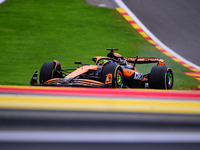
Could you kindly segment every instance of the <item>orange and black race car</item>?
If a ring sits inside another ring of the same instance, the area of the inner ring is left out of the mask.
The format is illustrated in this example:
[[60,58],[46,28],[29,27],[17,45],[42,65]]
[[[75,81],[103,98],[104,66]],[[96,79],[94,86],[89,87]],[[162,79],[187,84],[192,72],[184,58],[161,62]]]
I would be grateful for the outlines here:
[[[165,66],[164,59],[156,58],[150,58],[130,57],[122,57],[119,53],[114,53],[117,49],[110,48],[106,50],[111,51],[107,55],[107,57],[98,56],[91,59],[94,61],[94,65],[85,65],[80,62],[75,62],[75,64],[79,64],[82,66],[75,69],[62,69],[60,62],[54,60],[54,62],[48,62],[44,63],[40,71],[40,75],[39,80],[40,84],[37,84],[37,70],[34,74],[32,78],[30,83],[31,85],[50,86],[65,86],[88,87],[101,87],[124,88],[144,88],[167,89],[172,89],[173,85],[173,73],[169,66]],[[136,64],[144,64],[146,63],[156,63],[158,64],[152,68],[149,74],[143,74],[136,69]]]

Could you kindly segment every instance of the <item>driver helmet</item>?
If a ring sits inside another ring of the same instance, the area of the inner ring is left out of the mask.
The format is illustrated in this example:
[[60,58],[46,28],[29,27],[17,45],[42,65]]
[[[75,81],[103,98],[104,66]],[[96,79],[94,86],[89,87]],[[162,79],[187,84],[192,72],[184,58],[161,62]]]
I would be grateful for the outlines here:
[[112,61],[108,59],[103,59],[103,64],[110,63],[112,63]]

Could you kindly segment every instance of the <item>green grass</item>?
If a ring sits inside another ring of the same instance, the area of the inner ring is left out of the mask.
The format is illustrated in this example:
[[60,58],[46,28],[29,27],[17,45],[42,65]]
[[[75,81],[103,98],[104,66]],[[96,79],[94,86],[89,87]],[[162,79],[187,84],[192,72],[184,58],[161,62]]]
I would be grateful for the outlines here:
[[[154,46],[149,43],[136,31],[132,27],[115,9],[101,8],[88,5],[84,0],[58,0],[54,1],[50,0],[44,0],[40,1],[34,0],[8,0],[0,5],[0,77],[0,85],[29,85],[30,79],[35,70],[39,71],[43,63],[48,61],[52,61],[55,59],[61,62],[63,68],[75,68],[74,61],[81,61],[84,63],[92,63],[91,58],[95,56],[106,56],[107,53],[106,48],[119,48],[118,52],[124,56],[133,57],[137,55],[141,57],[159,57],[164,59],[168,66],[170,66],[174,72],[175,81],[174,85],[174,89],[192,89],[198,85],[198,81],[192,77],[188,76],[182,72],[191,71],[177,63],[157,50]],[[150,71],[149,65],[140,66],[137,67],[143,72]]]

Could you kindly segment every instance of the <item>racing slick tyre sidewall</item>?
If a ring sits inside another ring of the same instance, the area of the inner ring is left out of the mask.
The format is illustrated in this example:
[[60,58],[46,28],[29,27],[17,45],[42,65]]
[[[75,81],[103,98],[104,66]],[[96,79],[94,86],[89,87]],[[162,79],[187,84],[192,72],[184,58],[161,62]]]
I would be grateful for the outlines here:
[[123,70],[121,66],[119,64],[115,63],[110,63],[112,64],[107,64],[103,67],[102,72],[102,82],[105,82],[106,78],[106,77],[110,72],[112,75],[112,87],[115,88],[122,88],[123,86],[123,80],[124,82],[123,78],[124,78],[123,74]]
[[173,81],[174,81],[173,77],[173,73],[170,67],[166,66],[154,66],[151,70],[150,76],[149,83],[150,88],[161,89],[172,89],[173,85]]
[[48,80],[52,79],[54,74],[55,62],[47,62],[45,63],[44,63],[40,71],[40,84],[43,83]]

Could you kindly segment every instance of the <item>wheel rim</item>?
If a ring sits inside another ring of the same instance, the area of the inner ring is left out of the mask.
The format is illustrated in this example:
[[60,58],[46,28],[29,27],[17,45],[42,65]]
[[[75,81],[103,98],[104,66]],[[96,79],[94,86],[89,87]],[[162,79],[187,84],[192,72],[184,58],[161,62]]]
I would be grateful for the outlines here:
[[120,87],[122,85],[123,81],[123,76],[121,71],[119,70],[118,69],[117,76],[117,83]]
[[172,88],[173,82],[173,76],[171,72],[168,72],[167,79],[167,84],[169,89]]

